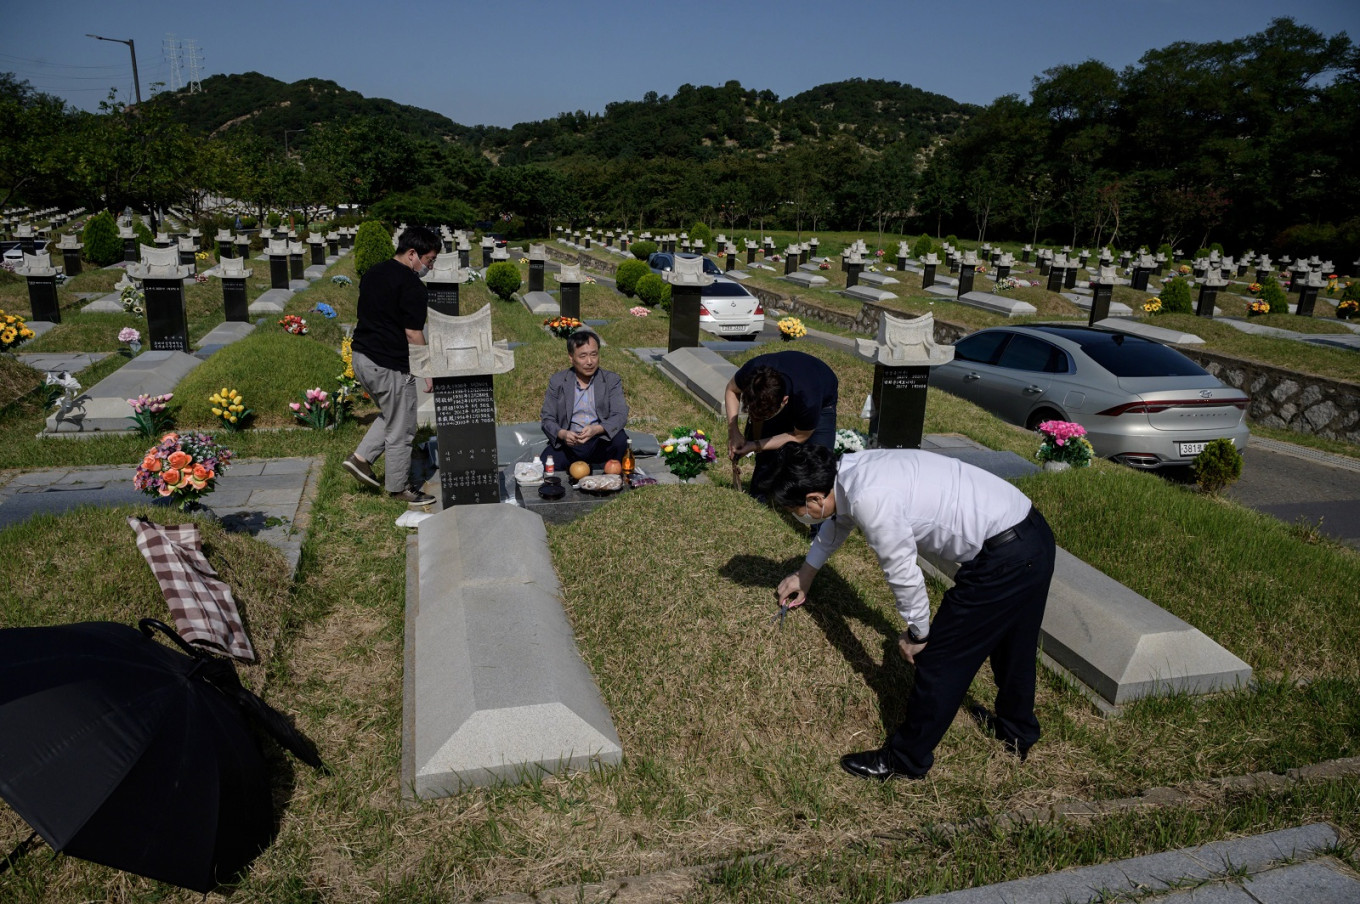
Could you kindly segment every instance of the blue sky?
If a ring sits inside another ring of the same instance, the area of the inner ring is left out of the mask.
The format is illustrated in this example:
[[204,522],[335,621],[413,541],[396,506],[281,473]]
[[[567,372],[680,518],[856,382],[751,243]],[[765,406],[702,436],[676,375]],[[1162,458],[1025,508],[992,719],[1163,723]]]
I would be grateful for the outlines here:
[[227,0],[223,2],[148,2],[144,0],[65,0],[55,3],[5,1],[0,26],[0,67],[84,109],[94,109],[113,87],[123,101],[133,96],[128,46],[91,39],[85,33],[135,41],[144,97],[156,82],[171,84],[174,72],[162,48],[168,36],[195,43],[202,58],[201,75],[254,71],[289,82],[308,77],[326,78],[356,92],[437,111],[464,125],[508,125],[577,110],[600,113],[610,101],[637,100],[650,90],[666,96],[683,84],[720,85],[730,80],[786,98],[816,85],[856,77],[894,80],[979,105],[1011,92],[1027,97],[1034,76],[1053,66],[1096,58],[1118,69],[1136,62],[1144,52],[1179,41],[1227,40],[1260,31],[1275,17],[1286,15],[1329,36],[1342,31],[1360,42],[1360,0],[1058,0],[943,2],[936,0],[861,0],[847,3],[765,2],[550,0],[497,0],[393,3],[345,0]]

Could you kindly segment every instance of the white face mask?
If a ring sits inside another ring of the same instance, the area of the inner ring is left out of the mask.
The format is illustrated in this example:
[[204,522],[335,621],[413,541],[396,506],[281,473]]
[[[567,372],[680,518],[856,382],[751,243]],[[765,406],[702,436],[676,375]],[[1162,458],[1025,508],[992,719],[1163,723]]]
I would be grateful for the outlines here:
[[[794,513],[793,515],[796,520],[805,525],[814,526],[822,523],[828,520],[830,516],[825,514],[820,517],[813,517],[806,508],[803,514]],[[820,509],[825,513],[825,501]]]
[[418,267],[417,272],[418,277],[423,278],[430,272],[431,268],[423,264]]

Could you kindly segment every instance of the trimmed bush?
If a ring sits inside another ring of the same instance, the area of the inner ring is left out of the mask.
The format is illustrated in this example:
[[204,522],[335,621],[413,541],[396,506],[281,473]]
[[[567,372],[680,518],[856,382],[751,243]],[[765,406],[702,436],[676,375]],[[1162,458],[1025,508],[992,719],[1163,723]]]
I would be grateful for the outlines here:
[[360,278],[375,265],[394,256],[394,247],[388,230],[382,223],[375,220],[368,220],[360,225],[355,237],[354,246],[355,272]]
[[1160,253],[1164,255],[1166,260],[1169,262],[1174,259],[1174,252],[1172,246],[1168,243],[1162,243],[1158,248],[1156,253]]
[[1160,296],[1162,303],[1162,313],[1193,313],[1192,296],[1189,284],[1182,278],[1178,276],[1173,278],[1163,286]]
[[1211,253],[1217,252],[1221,258],[1224,254],[1224,246],[1218,242],[1214,242],[1210,244],[1209,249]]
[[1211,252],[1209,248],[1205,247],[1200,247],[1195,253],[1193,257],[1196,260],[1209,257]]
[[1259,298],[1269,305],[1269,313],[1288,313],[1288,297],[1281,287],[1277,279],[1273,276],[1268,276],[1263,283]]
[[918,260],[922,260],[928,254],[932,251],[934,246],[932,240],[928,235],[922,234],[915,242],[912,246],[912,256]]
[[658,247],[657,243],[650,241],[638,241],[630,244],[628,249],[635,259],[645,262],[649,256],[657,251]]
[[702,240],[706,246],[710,245],[712,238],[712,233],[710,228],[705,224],[701,222],[696,222],[689,228],[688,233],[691,240]]
[[617,267],[615,277],[616,288],[629,298],[635,296],[637,284],[640,278],[651,272],[645,262],[635,259],[621,262]]
[[148,246],[155,247],[155,235],[147,224],[139,220],[134,220],[133,229],[139,243]]
[[282,217],[280,213],[276,212],[271,212],[267,214],[266,223],[272,228],[277,228],[281,225]]
[[638,298],[649,307],[655,307],[662,303],[664,309],[668,311],[671,292],[671,286],[657,274],[648,272],[637,281],[635,289]]
[[1203,492],[1215,494],[1234,482],[1241,476],[1243,460],[1231,439],[1221,438],[1208,443],[1204,451],[1195,458],[1191,466],[1197,484]]
[[508,300],[519,288],[521,284],[521,278],[517,267],[508,261],[499,261],[490,265],[485,272],[485,281],[488,288],[498,297],[502,300]]
[[102,210],[88,220],[82,234],[85,259],[100,266],[107,266],[123,260],[123,245],[116,222],[108,210]]

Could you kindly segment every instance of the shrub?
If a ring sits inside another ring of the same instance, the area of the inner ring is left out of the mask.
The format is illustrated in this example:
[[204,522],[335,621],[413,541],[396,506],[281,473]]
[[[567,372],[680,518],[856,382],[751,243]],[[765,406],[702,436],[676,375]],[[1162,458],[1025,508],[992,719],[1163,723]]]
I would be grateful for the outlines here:
[[1210,255],[1210,249],[1206,247],[1201,247],[1193,255],[1194,260],[1198,260],[1202,258],[1208,258]]
[[636,287],[640,278],[651,272],[645,262],[635,259],[621,262],[616,269],[615,280],[616,287],[627,297],[633,297],[636,291]]
[[116,222],[108,210],[102,210],[88,220],[82,235],[82,241],[85,246],[84,257],[91,262],[100,266],[108,266],[124,259],[123,246]]
[[1343,301],[1353,300],[1360,301],[1360,278],[1356,278],[1350,282],[1343,292],[1341,299]]
[[1270,313],[1288,313],[1288,299],[1275,276],[1268,276],[1263,283],[1259,298],[1268,304]]
[[1162,313],[1193,313],[1193,308],[1191,291],[1188,283],[1182,278],[1178,276],[1173,278],[1163,286],[1160,296],[1162,303]]
[[1218,242],[1212,242],[1209,247],[1210,253],[1217,252],[1220,257],[1222,257],[1224,253],[1224,246]]
[[928,254],[932,251],[934,247],[932,239],[928,235],[922,234],[912,246],[912,256],[918,260],[922,260]]
[[513,293],[517,291],[521,284],[521,278],[517,267],[508,261],[499,261],[490,265],[485,272],[485,281],[488,288],[498,297],[503,300],[509,300]]
[[687,232],[691,240],[702,240],[706,246],[710,244],[712,240],[712,233],[709,227],[705,224],[701,222],[695,222]]
[[635,259],[645,262],[649,256],[657,251],[657,243],[650,241],[636,241],[629,245],[628,249]]
[[155,236],[147,224],[139,220],[135,220],[133,225],[133,229],[139,243],[145,245],[155,247]]
[[375,220],[368,220],[361,224],[355,237],[354,246],[354,255],[356,274],[361,278],[371,267],[394,256],[394,247],[387,229],[382,223]]
[[1234,482],[1240,477],[1243,463],[1242,456],[1230,439],[1222,438],[1208,442],[1204,451],[1195,458],[1191,466],[1197,484],[1203,492],[1214,494],[1218,492]]
[[1169,243],[1162,243],[1158,248],[1156,253],[1160,253],[1164,255],[1166,260],[1170,261],[1174,259],[1174,251],[1172,247]]
[[276,228],[280,226],[282,221],[281,215],[277,212],[270,212],[267,216],[266,221],[270,228]]
[[657,274],[649,272],[637,279],[635,290],[638,297],[647,307],[655,307],[661,304],[665,310],[669,311],[669,304],[671,293],[671,286]]

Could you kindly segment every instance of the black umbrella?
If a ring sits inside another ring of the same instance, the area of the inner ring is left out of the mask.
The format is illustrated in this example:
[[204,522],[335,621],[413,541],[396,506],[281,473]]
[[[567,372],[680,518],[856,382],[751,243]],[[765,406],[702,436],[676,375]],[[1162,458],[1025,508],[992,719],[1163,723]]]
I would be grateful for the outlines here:
[[[313,747],[278,713],[241,686],[231,663],[195,651],[163,624],[145,619],[140,630],[109,622],[0,630],[0,795],[54,850],[205,893],[238,874],[271,841],[273,821],[268,778],[259,745],[242,718],[247,712],[309,764],[322,767]],[[150,638],[152,628],[160,629],[190,653],[186,656]]]

